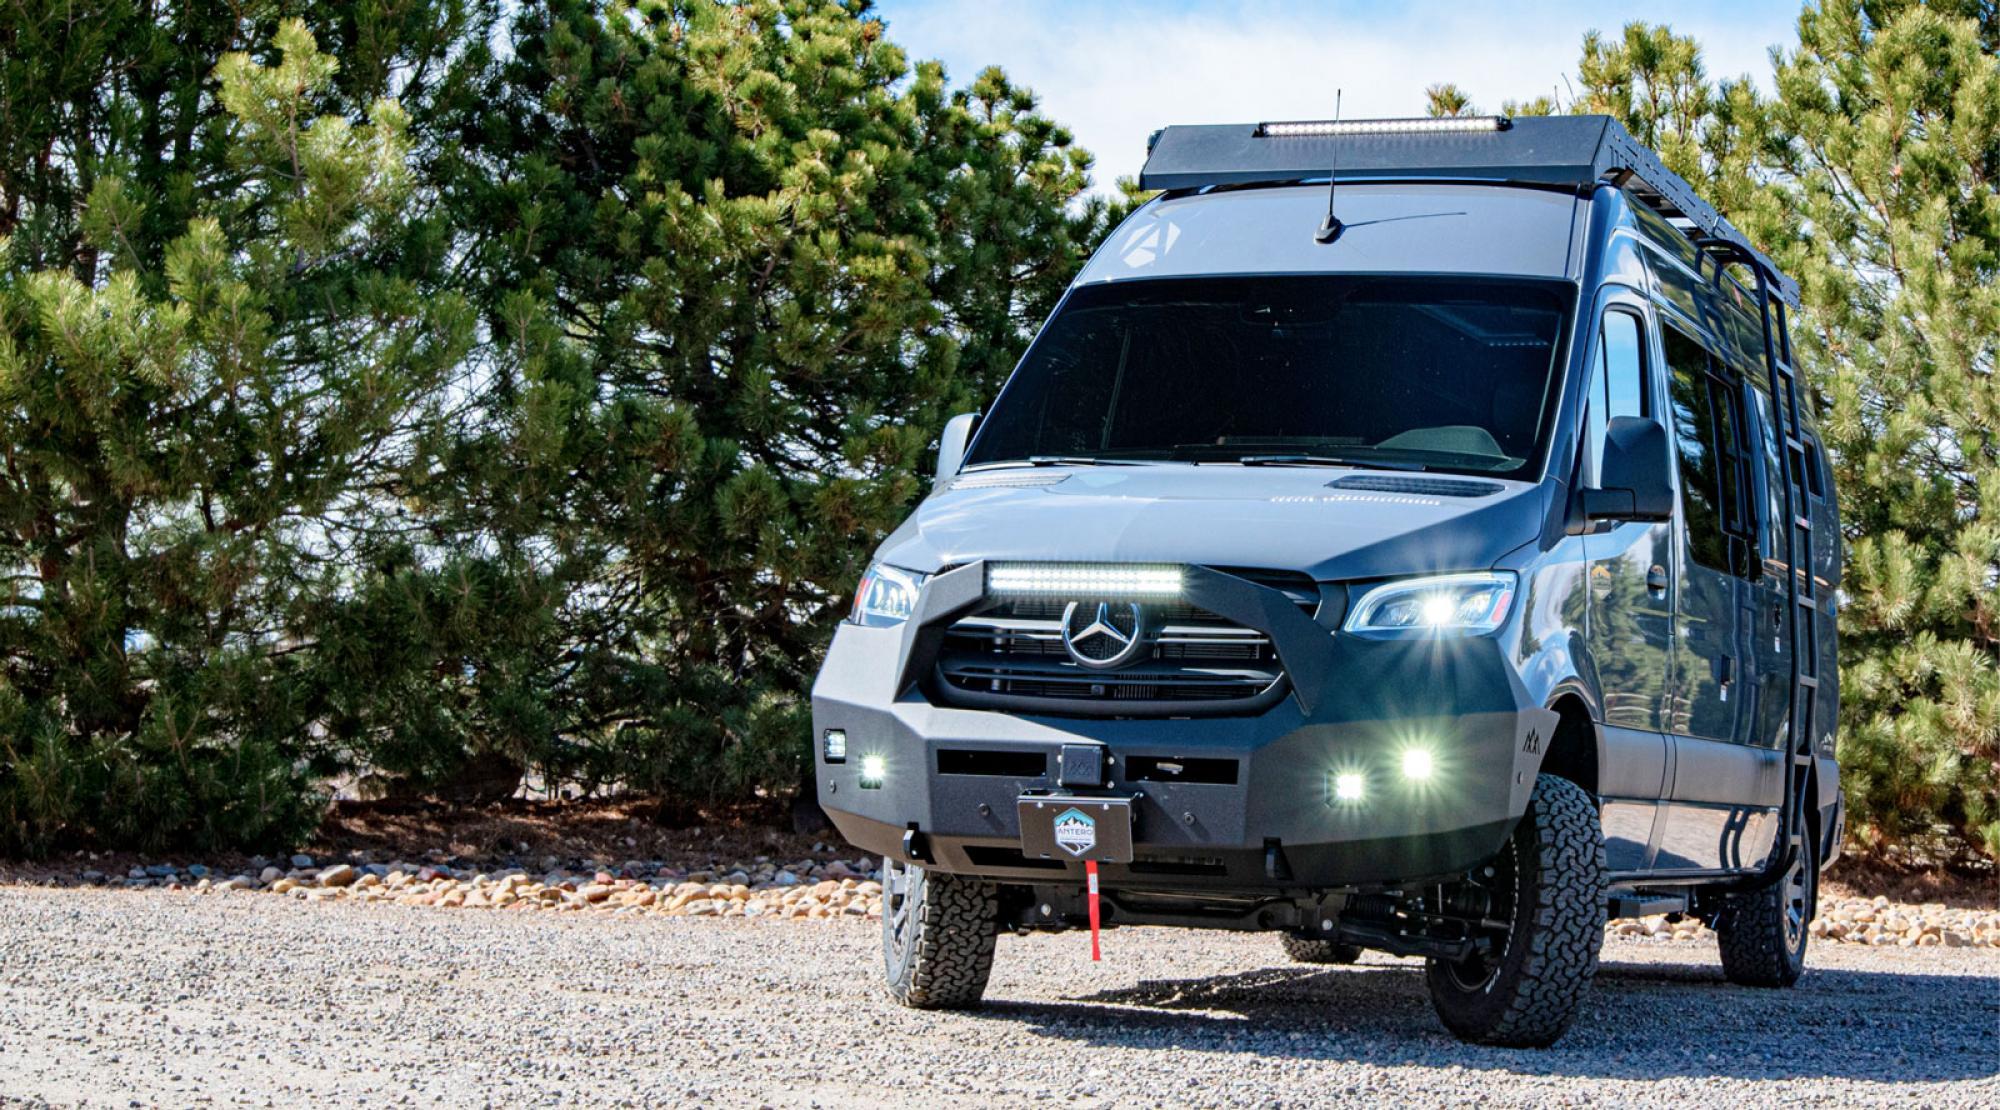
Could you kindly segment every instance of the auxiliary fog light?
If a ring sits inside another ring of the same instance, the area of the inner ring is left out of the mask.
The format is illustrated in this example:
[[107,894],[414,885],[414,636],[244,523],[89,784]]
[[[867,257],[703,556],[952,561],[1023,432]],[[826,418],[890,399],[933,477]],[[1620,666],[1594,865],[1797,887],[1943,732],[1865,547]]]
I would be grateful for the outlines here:
[[847,737],[844,729],[826,729],[823,734],[823,757],[827,763],[845,763],[847,754]]
[[886,772],[886,761],[881,755],[869,755],[862,758],[860,766],[860,786],[865,789],[879,789],[883,784]]
[[1401,769],[1405,778],[1414,782],[1427,781],[1433,776],[1434,764],[1431,752],[1422,748],[1411,748],[1404,751],[1401,758]]
[[1366,783],[1365,776],[1358,772],[1339,772],[1334,779],[1334,795],[1337,800],[1344,802],[1358,802],[1364,798]]

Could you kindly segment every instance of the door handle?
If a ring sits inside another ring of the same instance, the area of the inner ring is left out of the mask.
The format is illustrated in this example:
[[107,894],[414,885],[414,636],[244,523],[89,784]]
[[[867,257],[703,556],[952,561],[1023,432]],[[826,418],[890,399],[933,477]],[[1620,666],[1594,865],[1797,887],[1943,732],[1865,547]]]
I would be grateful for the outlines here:
[[1662,566],[1655,564],[1647,570],[1646,582],[1648,590],[1655,593],[1662,593],[1668,588],[1668,580],[1666,571]]

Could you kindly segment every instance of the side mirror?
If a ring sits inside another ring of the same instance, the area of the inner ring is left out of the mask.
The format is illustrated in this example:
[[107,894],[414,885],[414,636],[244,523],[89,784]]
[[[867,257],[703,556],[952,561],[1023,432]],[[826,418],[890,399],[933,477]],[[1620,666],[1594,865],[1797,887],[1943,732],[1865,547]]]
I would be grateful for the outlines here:
[[956,474],[962,462],[967,445],[978,420],[978,413],[965,413],[950,418],[942,432],[934,482],[940,485]]
[[1619,416],[1609,421],[1599,476],[1599,488],[1583,490],[1582,508],[1586,519],[1646,522],[1668,521],[1672,517],[1674,502],[1667,431],[1659,422],[1645,417]]

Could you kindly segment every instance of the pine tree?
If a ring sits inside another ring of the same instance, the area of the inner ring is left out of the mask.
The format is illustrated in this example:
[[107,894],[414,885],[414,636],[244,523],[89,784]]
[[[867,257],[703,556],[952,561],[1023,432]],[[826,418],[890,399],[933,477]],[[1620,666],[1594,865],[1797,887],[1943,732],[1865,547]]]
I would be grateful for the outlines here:
[[1800,16],[1800,45],[1779,57],[1765,146],[1781,187],[1735,206],[1803,284],[1807,311],[1795,335],[1824,402],[1823,424],[1840,492],[1848,555],[1842,618],[1842,755],[1845,783],[1864,840],[1882,847],[1915,838],[1930,855],[1970,846],[2000,859],[2000,375],[2000,13],[1991,4],[1825,1]]
[[[284,844],[317,821],[314,730],[326,693],[313,667],[318,641],[297,614],[346,585],[343,561],[390,503],[446,373],[465,356],[472,322],[459,299],[424,295],[407,272],[407,116],[385,87],[397,56],[349,55],[375,78],[339,83],[339,68],[304,25],[210,4],[153,13],[110,2],[94,13],[54,3],[12,5],[0,25],[0,107],[0,446],[0,559],[9,578],[0,638],[0,848],[42,849],[69,835],[130,844]],[[370,5],[343,17],[364,22],[380,12]]]
[[1427,116],[1435,118],[1478,115],[1478,110],[1467,93],[1457,85],[1449,83],[1439,83],[1428,86],[1425,91]]
[[358,776],[361,790],[505,794],[532,764],[548,786],[652,788],[686,801],[744,801],[794,790],[806,768],[805,683],[869,548],[923,491],[926,457],[944,417],[989,397],[1117,207],[1081,198],[1090,159],[997,69],[953,89],[937,64],[911,66],[865,3],[824,0],[523,5],[362,0],[280,24],[281,5],[29,1],[0,11],[0,541],[10,593],[0,629],[0,851],[93,837],[102,843],[278,844],[309,829],[328,780]]
[[[494,338],[470,423],[434,486],[432,520],[483,596],[510,597],[506,678],[516,719],[455,728],[456,703],[424,711],[441,723],[385,764],[400,775],[436,777],[470,735],[558,780],[636,786],[691,804],[790,793],[808,771],[805,694],[818,655],[873,545],[927,488],[922,474],[943,419],[990,396],[1073,273],[1106,207],[1068,204],[1085,188],[1088,157],[997,69],[954,91],[936,64],[911,65],[864,4],[690,1],[636,6],[562,3],[520,9],[479,105],[462,118],[459,161],[438,171],[476,270],[476,295]],[[345,685],[395,690],[425,680],[407,665],[381,681]],[[488,664],[467,696],[480,701],[499,671]],[[534,636],[511,636],[519,619],[535,625]]]
[[1976,851],[2000,858],[2000,514],[2000,391],[1995,364],[2000,331],[2000,18],[1989,3],[1825,0],[1800,15],[1800,44],[1775,56],[1775,97],[1761,98],[1749,79],[1710,82],[1697,43],[1662,26],[1629,24],[1616,39],[1586,35],[1575,112],[1606,112],[1655,149],[1802,283],[1804,302],[1792,334],[1813,390],[1838,489],[1847,557],[1842,599],[1840,758],[1853,827],[1863,844],[1885,850],[1914,845],[1930,860]]

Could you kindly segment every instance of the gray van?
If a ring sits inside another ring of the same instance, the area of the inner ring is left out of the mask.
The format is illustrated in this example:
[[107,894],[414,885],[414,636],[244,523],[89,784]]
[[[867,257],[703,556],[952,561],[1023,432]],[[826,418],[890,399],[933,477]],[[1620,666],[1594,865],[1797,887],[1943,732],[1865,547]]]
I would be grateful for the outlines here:
[[1837,853],[1844,811],[1834,758],[1837,525],[1831,480],[1787,337],[1797,286],[1609,117],[1476,118],[1171,127],[1155,135],[1140,183],[1161,192],[1113,233],[1075,281],[989,409],[944,428],[934,491],[878,549],[813,689],[819,801],[848,840],[885,857],[884,947],[889,988],[911,1007],[965,1007],[982,997],[999,932],[1132,925],[1275,931],[1294,960],[1344,964],[1366,949],[1424,958],[1436,1012],[1455,1035],[1486,1044],[1547,1045],[1567,1027],[1594,972],[1607,917],[1683,913],[1713,925],[1731,981],[1785,987],[1800,975],[1819,872]]

